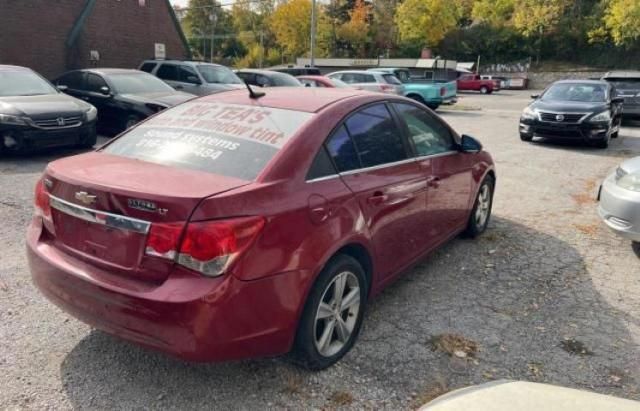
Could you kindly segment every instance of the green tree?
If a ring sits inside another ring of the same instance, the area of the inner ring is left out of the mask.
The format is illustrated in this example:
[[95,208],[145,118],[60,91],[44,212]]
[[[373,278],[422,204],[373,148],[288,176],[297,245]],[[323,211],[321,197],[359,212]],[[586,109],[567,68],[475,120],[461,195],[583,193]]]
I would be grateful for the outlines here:
[[350,47],[355,53],[357,57],[365,57],[366,49],[369,37],[369,17],[371,10],[371,6],[367,5],[363,0],[356,0],[354,7],[349,13],[349,20],[340,26],[337,33],[340,40],[350,45]]
[[478,0],[473,4],[472,13],[472,18],[475,20],[487,23],[494,27],[503,27],[509,23],[515,8],[516,0]]

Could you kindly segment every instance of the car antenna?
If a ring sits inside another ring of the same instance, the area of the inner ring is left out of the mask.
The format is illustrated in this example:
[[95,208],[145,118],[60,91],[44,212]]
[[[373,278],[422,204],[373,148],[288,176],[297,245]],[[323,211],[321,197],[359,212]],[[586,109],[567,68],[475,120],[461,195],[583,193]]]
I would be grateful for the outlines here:
[[244,83],[247,88],[249,92],[249,95],[251,99],[257,99],[266,95],[265,94],[264,92],[258,92],[254,91],[247,81],[245,79]]

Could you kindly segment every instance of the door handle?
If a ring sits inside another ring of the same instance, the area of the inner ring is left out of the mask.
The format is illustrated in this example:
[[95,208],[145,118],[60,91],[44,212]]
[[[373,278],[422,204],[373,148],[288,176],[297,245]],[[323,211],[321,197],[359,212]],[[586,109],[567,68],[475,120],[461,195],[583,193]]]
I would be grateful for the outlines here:
[[184,87],[180,85],[177,85],[175,88],[175,89],[180,90],[182,90]]
[[368,203],[375,206],[379,205],[387,201],[389,196],[381,192],[375,192],[372,196],[367,199]]
[[440,178],[438,177],[432,177],[427,180],[427,186],[433,188],[438,188],[440,184]]

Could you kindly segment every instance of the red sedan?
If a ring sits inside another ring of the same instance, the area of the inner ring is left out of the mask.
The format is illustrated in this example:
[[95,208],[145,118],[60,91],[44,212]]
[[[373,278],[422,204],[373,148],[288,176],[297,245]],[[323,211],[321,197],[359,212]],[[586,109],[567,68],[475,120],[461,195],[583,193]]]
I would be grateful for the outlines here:
[[351,348],[359,332],[367,302],[409,266],[461,232],[474,236],[484,231],[490,216],[495,180],[493,160],[474,138],[457,134],[437,116],[414,101],[401,97],[341,89],[281,89],[251,95],[242,90],[207,96],[168,109],[129,130],[96,151],[50,162],[36,188],[36,212],[27,233],[27,252],[34,282],[46,297],[66,311],[93,326],[127,340],[189,360],[216,361],[291,353],[298,363],[313,370],[334,364]]
[[350,85],[338,79],[333,79],[325,76],[315,75],[307,75],[303,76],[298,76],[297,78],[304,86],[309,87],[332,88],[351,88]]

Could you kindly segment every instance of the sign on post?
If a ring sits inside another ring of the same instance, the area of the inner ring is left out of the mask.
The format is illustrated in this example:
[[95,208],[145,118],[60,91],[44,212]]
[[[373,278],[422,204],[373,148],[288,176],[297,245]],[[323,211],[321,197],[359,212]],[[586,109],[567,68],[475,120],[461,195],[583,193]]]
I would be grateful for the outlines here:
[[155,43],[155,58],[158,59],[166,59],[166,51],[165,44],[163,43]]

